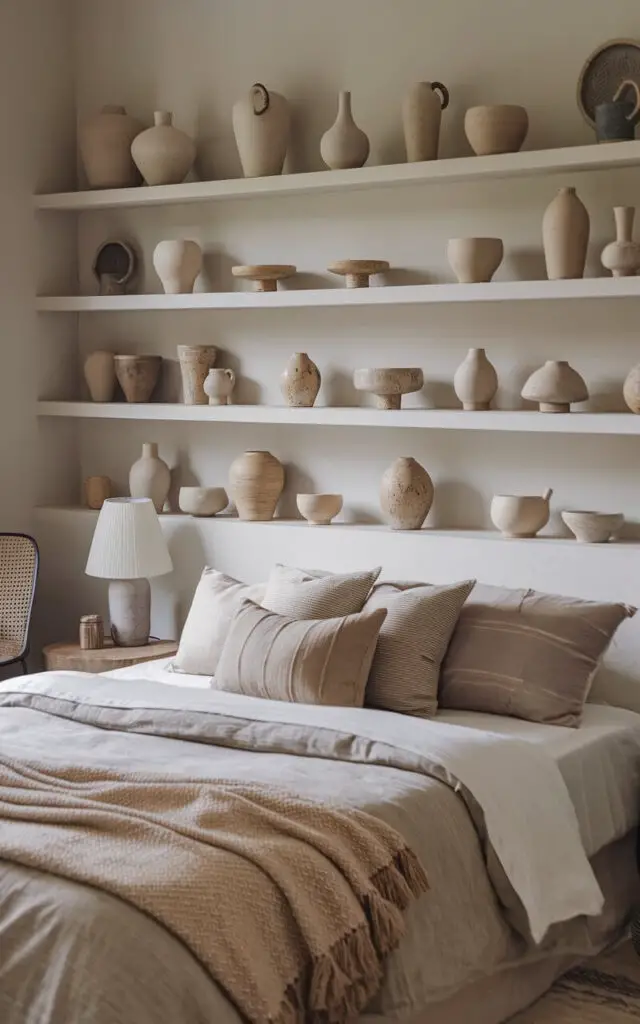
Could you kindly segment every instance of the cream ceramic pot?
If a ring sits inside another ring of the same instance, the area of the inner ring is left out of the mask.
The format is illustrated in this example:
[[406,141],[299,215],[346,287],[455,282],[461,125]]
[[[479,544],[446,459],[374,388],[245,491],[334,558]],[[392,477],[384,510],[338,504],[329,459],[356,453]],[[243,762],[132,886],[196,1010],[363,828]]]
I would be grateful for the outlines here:
[[234,372],[228,368],[216,368],[210,370],[204,382],[204,391],[208,398],[208,402],[210,406],[218,406],[230,404],[230,397],[235,385],[236,379]]
[[549,489],[541,496],[495,495],[492,500],[490,513],[492,521],[504,536],[515,538],[532,538],[548,523],[550,512],[550,501],[553,491]]

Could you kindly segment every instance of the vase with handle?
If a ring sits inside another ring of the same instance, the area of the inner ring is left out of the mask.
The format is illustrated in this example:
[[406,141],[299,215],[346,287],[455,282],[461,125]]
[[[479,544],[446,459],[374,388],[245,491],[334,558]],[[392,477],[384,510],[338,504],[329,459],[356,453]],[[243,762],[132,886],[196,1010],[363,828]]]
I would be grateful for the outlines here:
[[247,94],[234,104],[232,115],[234,133],[243,171],[245,177],[255,177],[281,174],[289,142],[290,126],[290,113],[288,101],[278,93],[270,91],[261,83],[255,83]]
[[320,145],[321,156],[327,167],[331,169],[343,169],[362,167],[369,156],[370,146],[368,137],[356,124],[352,115],[351,102],[351,93],[347,91],[340,91],[338,101],[338,111],[336,119],[332,126],[322,137]]
[[143,443],[141,458],[132,465],[129,476],[130,495],[134,498],[149,498],[153,503],[157,513],[161,513],[167,499],[171,481],[171,475],[168,465],[158,456],[158,443]]
[[229,475],[230,491],[238,512],[239,518],[248,521],[268,521],[273,518],[284,484],[285,475],[283,466],[276,457],[267,451],[248,451],[234,460],[230,468]]
[[604,267],[610,271],[614,277],[635,276],[640,268],[640,245],[633,241],[633,228],[635,213],[635,207],[614,207],[614,215],[616,230],[616,241],[609,243],[602,252],[601,261]]
[[548,280],[569,279],[578,279],[584,276],[590,230],[590,221],[588,211],[577,195],[574,187],[562,187],[546,209],[543,220],[543,241]]
[[487,357],[484,348],[470,348],[465,359],[456,370],[454,377],[454,389],[457,396],[463,404],[463,409],[470,411],[481,411],[490,409],[492,400],[496,393],[498,385],[497,372]]
[[430,161],[437,159],[442,113],[449,105],[450,98],[448,90],[441,82],[416,82],[405,95],[402,106],[402,118],[407,157],[408,162]]

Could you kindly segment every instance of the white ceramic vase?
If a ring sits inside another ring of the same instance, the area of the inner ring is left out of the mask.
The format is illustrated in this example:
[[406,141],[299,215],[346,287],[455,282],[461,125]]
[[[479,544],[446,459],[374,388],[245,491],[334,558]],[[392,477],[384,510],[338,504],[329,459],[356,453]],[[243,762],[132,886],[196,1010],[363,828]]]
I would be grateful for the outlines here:
[[113,400],[116,383],[115,358],[113,353],[101,350],[97,350],[89,355],[84,363],[84,376],[93,402],[102,403],[108,403]]
[[81,126],[79,132],[79,150],[86,177],[90,188],[118,188],[138,185],[140,181],[139,175],[131,154],[131,148],[133,141],[142,130],[142,125],[134,118],[127,114],[123,106],[112,105],[103,107],[99,113],[86,120]]
[[454,389],[457,396],[462,403],[464,410],[473,411],[489,410],[498,386],[497,372],[487,357],[484,348],[470,348],[466,357],[455,372],[454,379]]
[[277,458],[267,451],[248,451],[234,460],[229,470],[229,482],[231,495],[235,503],[240,519],[251,521],[268,521],[273,518],[284,484],[284,468]]
[[171,475],[168,465],[158,456],[158,445],[154,443],[143,443],[141,458],[132,465],[129,476],[130,497],[151,499],[157,513],[161,513],[167,498],[171,482]]
[[312,407],[318,394],[321,384],[321,377],[319,369],[306,353],[293,353],[290,358],[281,377],[281,390],[287,405],[293,407]]
[[548,280],[567,279],[578,279],[584,276],[590,229],[590,221],[588,212],[572,187],[562,187],[546,210],[543,219],[543,241]]
[[321,156],[325,164],[331,169],[341,169],[354,168],[363,166],[369,155],[370,147],[368,137],[356,124],[353,118],[351,107],[351,93],[347,91],[340,91],[338,101],[338,111],[336,119],[332,126],[322,137],[320,145]]
[[604,267],[612,272],[613,277],[635,276],[640,268],[640,244],[633,241],[633,228],[635,213],[635,207],[614,207],[614,215],[616,230],[616,240],[608,244],[602,252],[601,261]]
[[210,369],[204,383],[204,391],[208,398],[208,404],[212,406],[230,405],[230,398],[236,383],[236,379],[234,371],[228,368],[218,368],[214,369]]
[[384,519],[393,530],[416,530],[421,528],[430,510],[434,495],[434,486],[428,473],[414,458],[400,457],[383,473],[380,494],[380,501]]
[[260,83],[255,83],[247,94],[234,104],[232,115],[234,133],[243,171],[245,177],[271,176],[282,173],[285,158],[289,142],[290,126],[290,113],[288,101],[278,93],[269,91]]
[[178,184],[184,181],[192,167],[196,156],[196,146],[192,139],[185,133],[174,127],[172,113],[165,111],[155,111],[154,116],[154,126],[138,134],[131,145],[131,154],[146,183],[151,186],[155,185]]
[[161,241],[156,247],[153,254],[153,264],[166,294],[182,294],[193,293],[195,282],[202,268],[202,250],[196,242],[191,240],[182,239]]
[[449,105],[449,93],[445,86],[438,82],[420,82],[414,84],[405,95],[402,106],[403,129],[408,162],[437,160],[442,113]]

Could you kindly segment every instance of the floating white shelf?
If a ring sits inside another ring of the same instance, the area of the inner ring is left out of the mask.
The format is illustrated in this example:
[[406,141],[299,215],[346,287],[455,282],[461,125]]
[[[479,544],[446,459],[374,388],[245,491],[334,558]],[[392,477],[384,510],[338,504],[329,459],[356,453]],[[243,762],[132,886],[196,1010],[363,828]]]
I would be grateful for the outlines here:
[[215,309],[272,309],[306,307],[360,307],[364,306],[459,303],[640,298],[640,277],[602,278],[552,281],[516,281],[475,284],[430,284],[352,289],[333,287],[322,289],[281,290],[271,293],[243,292],[218,292],[177,295],[153,294],[114,296],[44,296],[36,299],[36,309],[41,312],[90,312],[165,311]]
[[34,196],[36,209],[76,212],[104,209],[281,196],[428,183],[448,183],[496,178],[533,176],[617,168],[640,164],[640,141],[623,142],[523,152],[481,157],[472,156],[427,162],[374,166],[345,170],[319,171],[249,179],[244,178],[161,186],[75,192]]
[[535,411],[503,411],[473,412],[437,409],[408,409],[388,411],[365,407],[316,407],[305,409],[280,406],[242,405],[218,407],[155,403],[144,404],[40,401],[37,406],[38,416],[71,418],[222,423],[246,423],[299,426],[304,425],[346,427],[410,428],[417,429],[499,431],[503,432],[640,436],[640,417],[629,413],[592,413],[546,414]]

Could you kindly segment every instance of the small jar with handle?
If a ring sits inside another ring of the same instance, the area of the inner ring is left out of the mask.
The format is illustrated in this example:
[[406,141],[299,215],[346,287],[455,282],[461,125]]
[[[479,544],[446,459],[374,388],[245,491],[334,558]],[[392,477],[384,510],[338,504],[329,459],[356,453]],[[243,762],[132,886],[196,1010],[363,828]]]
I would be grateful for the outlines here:
[[236,379],[234,371],[228,368],[216,368],[210,369],[204,384],[204,391],[208,398],[208,404],[211,406],[221,406],[230,404],[230,397],[235,385]]

